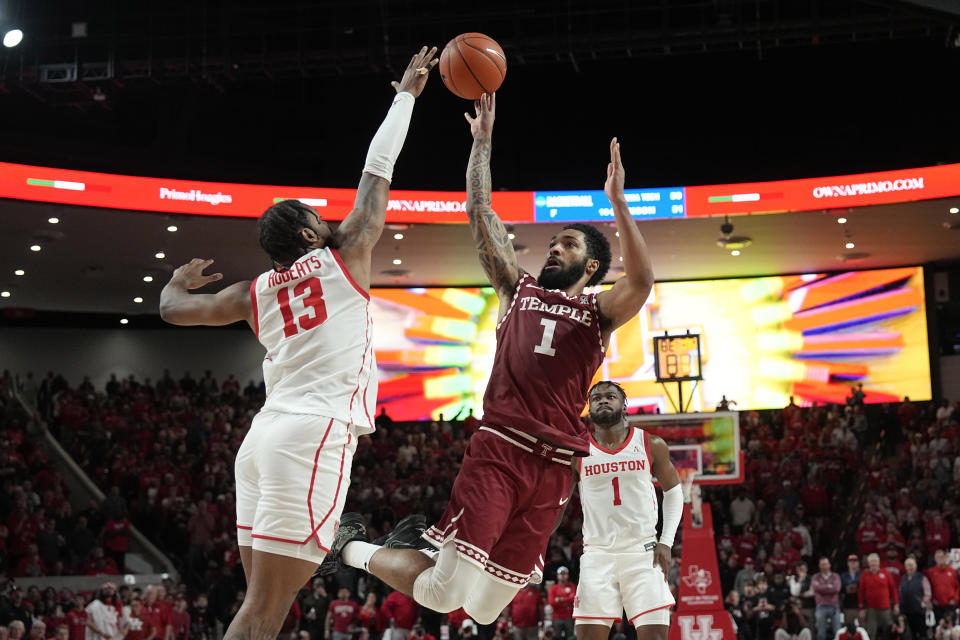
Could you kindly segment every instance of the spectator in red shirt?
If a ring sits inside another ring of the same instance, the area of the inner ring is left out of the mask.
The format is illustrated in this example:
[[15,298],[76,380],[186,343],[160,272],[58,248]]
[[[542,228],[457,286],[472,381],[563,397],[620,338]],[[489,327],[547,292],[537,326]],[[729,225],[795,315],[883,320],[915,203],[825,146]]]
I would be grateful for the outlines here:
[[[868,513],[858,528],[856,538],[861,556],[876,552],[880,541],[880,537],[884,534],[884,530],[876,521],[873,515]],[[873,639],[872,633],[870,638]]]
[[880,557],[875,553],[871,553],[868,557],[868,570],[860,574],[859,595],[860,618],[864,620],[864,624],[868,637],[872,639],[877,638],[878,629],[886,636],[887,630],[893,622],[891,611],[898,613],[899,592],[889,572],[880,568]]
[[886,558],[882,565],[889,573],[895,585],[899,588],[900,582],[906,572],[904,564],[898,560],[898,550],[894,547],[888,547],[886,553]]
[[419,606],[413,599],[398,591],[394,591],[388,595],[381,607],[381,612],[384,618],[391,626],[390,640],[407,640],[414,625],[419,618]]
[[169,640],[168,635],[172,635],[172,609],[169,604],[161,597],[161,588],[165,596],[165,587],[151,585],[146,587],[144,594],[143,608],[146,615],[150,616],[155,622],[157,626],[157,631],[156,640]]
[[129,543],[128,534],[130,523],[126,518],[122,518],[114,520],[110,520],[105,523],[103,532],[104,546],[117,567],[122,570],[125,566],[125,556],[129,548]]
[[461,629],[464,622],[470,619],[462,607],[447,614],[447,618],[452,639],[453,638],[457,637]]
[[955,611],[960,600],[960,584],[955,570],[947,564],[947,552],[942,548],[935,551],[935,566],[927,569],[925,573],[929,580],[931,587],[933,607],[938,623],[947,612]]
[[143,602],[138,598],[134,598],[130,604],[130,614],[125,622],[126,632],[124,636],[124,640],[156,640],[158,633],[158,625],[156,619],[144,610]]
[[66,612],[66,621],[69,631],[69,640],[85,640],[87,614],[85,610],[86,602],[83,596],[77,595],[75,599],[74,607]]
[[367,630],[372,637],[376,633],[381,633],[386,627],[381,613],[377,605],[377,594],[372,592],[368,592],[365,603],[358,612],[357,617],[357,622],[360,627]]
[[950,547],[950,531],[949,526],[943,517],[941,513],[937,512],[933,516],[931,520],[926,523],[925,528],[926,533],[925,538],[926,547],[929,549],[946,549]]
[[338,592],[338,598],[330,604],[326,621],[326,633],[325,637],[334,640],[350,640],[350,629],[356,620],[360,609],[359,605],[350,598],[350,590],[342,587]]
[[187,640],[189,636],[191,622],[191,618],[187,609],[188,603],[186,597],[180,596],[176,601],[171,616],[172,636],[173,640]]
[[413,631],[410,637],[416,640],[437,640],[433,635],[426,632],[424,626],[418,623],[413,626]]
[[908,396],[905,396],[903,402],[897,411],[901,426],[909,426],[917,415],[919,411],[917,407],[910,400]]
[[538,587],[529,583],[518,592],[508,607],[508,611],[513,628],[513,640],[538,640],[538,625],[542,618],[542,600]]
[[557,583],[550,587],[548,594],[548,601],[553,611],[552,617],[555,636],[558,640],[574,640],[574,622],[572,617],[574,601],[576,594],[576,585],[569,581],[569,569],[562,566],[557,569]]

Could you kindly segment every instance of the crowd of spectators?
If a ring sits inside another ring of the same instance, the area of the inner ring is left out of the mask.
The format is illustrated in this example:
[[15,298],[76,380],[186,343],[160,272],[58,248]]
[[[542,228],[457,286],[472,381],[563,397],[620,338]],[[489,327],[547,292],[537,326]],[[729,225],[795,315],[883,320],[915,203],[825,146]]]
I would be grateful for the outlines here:
[[[0,439],[0,471],[7,516],[0,526],[2,568],[7,576],[123,573],[131,523],[148,536],[174,563],[184,584],[167,585],[164,602],[223,630],[243,600],[243,580],[235,538],[233,458],[263,399],[262,384],[242,384],[232,376],[219,382],[208,372],[202,377],[164,375],[156,381],[112,377],[101,390],[86,380],[74,388],[53,373],[38,382],[23,377],[19,388],[66,450],[106,494],[106,499],[75,513],[57,469],[28,435],[26,417],[5,418]],[[921,575],[934,564],[935,550],[956,543],[960,514],[948,497],[960,490],[960,433],[949,405],[938,407],[907,402],[889,407],[865,406],[854,397],[847,406],[798,407],[793,402],[781,411],[742,412],[740,418],[746,480],[741,486],[707,488],[705,497],[714,512],[721,582],[741,640],[785,640],[805,629],[821,638],[821,626],[836,632],[840,616],[821,619],[814,567],[843,564],[850,553],[863,567],[874,550],[883,556],[885,572],[912,555]],[[410,513],[425,513],[429,521],[441,515],[476,420],[397,423],[381,412],[376,433],[358,442],[347,509],[365,514],[373,538]],[[345,640],[343,633],[403,640],[408,636],[440,638],[442,617],[405,601],[376,580],[346,572],[325,581],[319,578],[302,590],[283,628],[299,640]],[[504,635],[511,629],[518,640],[573,636],[563,593],[553,590],[559,583],[575,590],[582,547],[580,510],[575,495],[546,552],[545,584],[523,589],[498,625],[477,629],[462,611],[447,615],[451,637]],[[27,602],[52,638],[60,613],[89,607],[74,594],[22,593],[9,587],[0,603]],[[841,575],[840,608],[859,613],[861,574],[856,566],[852,575]],[[947,619],[951,603],[931,601],[938,619]],[[138,593],[121,587],[117,596],[130,608]],[[206,631],[191,622],[183,638],[201,638]],[[679,555],[668,578],[676,590]],[[0,607],[2,625],[14,620]]]

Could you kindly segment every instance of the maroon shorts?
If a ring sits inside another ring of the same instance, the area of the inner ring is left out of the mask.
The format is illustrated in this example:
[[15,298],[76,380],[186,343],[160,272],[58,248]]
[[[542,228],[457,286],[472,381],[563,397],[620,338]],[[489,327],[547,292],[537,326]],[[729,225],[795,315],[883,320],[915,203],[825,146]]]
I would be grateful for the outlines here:
[[562,455],[545,453],[543,449],[514,444],[505,436],[482,427],[470,440],[447,507],[441,519],[423,534],[433,545],[455,544],[461,558],[473,563],[507,584],[522,586],[529,581],[541,582],[544,562],[543,556],[562,507],[570,497],[572,486],[572,472],[569,463],[564,463]]

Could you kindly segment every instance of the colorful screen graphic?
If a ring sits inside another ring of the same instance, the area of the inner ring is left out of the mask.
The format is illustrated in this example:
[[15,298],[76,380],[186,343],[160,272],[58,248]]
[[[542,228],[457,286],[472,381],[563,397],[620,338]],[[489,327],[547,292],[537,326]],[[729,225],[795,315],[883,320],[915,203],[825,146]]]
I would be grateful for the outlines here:
[[[617,380],[626,390],[631,408],[642,407],[647,411],[675,412],[678,383],[656,383],[653,336],[691,332],[700,336],[702,381],[683,383],[683,402],[689,411],[711,411],[725,395],[737,410],[784,407],[792,394],[799,404],[844,402],[853,384],[863,383],[867,403],[895,401],[907,396],[920,401],[931,398],[930,377],[922,269],[906,268],[826,274],[664,283],[656,284],[642,311],[616,332],[596,378]],[[464,416],[470,408],[480,417],[483,392],[494,356],[497,298],[491,288],[417,288],[372,290],[376,348],[381,374],[380,402],[395,420]]]

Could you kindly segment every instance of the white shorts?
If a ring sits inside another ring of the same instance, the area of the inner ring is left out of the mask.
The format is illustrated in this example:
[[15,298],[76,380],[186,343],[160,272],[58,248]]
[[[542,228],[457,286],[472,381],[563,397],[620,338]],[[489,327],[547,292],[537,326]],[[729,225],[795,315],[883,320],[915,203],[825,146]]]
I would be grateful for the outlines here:
[[675,602],[660,568],[653,565],[653,550],[635,553],[611,553],[600,551],[590,551],[582,554],[580,564],[580,581],[578,585],[573,614],[577,624],[598,624],[606,626],[621,620],[624,609],[630,622],[635,627],[650,625],[669,625],[671,608]]
[[348,423],[316,415],[291,414],[265,410],[257,414],[237,454],[235,465],[238,544],[262,551],[321,563],[328,551],[338,526],[350,482],[350,473],[357,437]]

